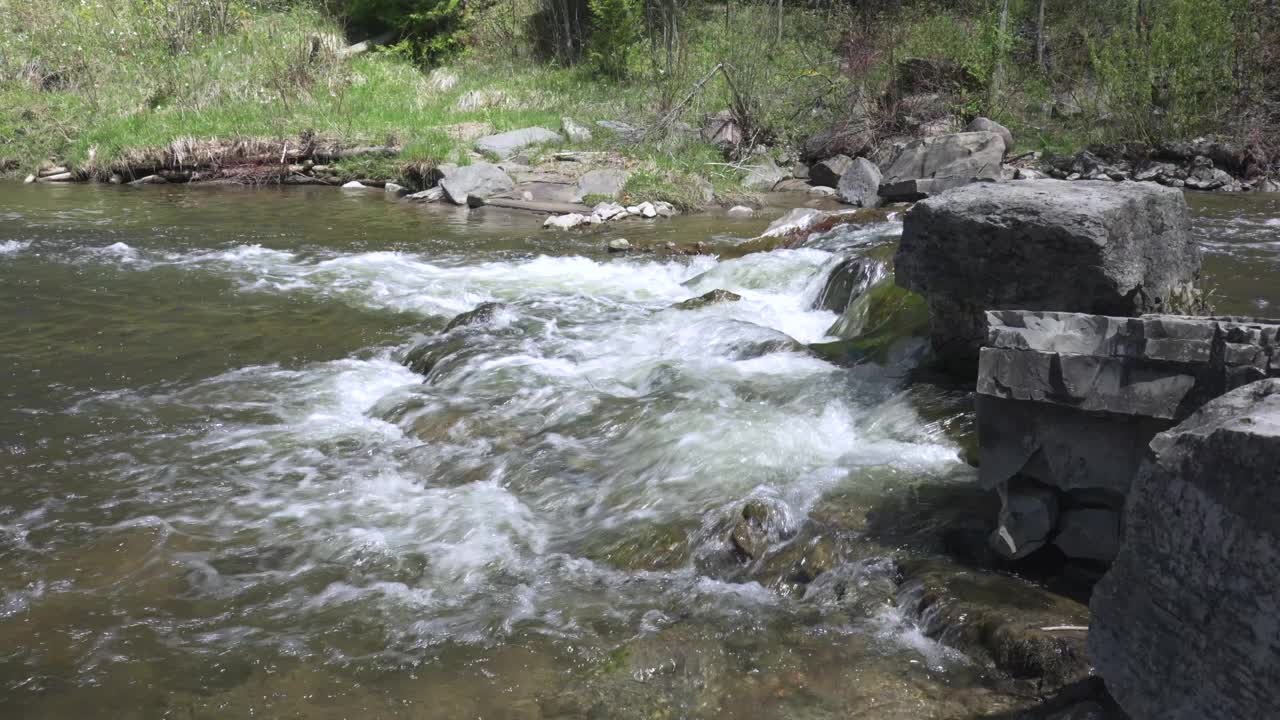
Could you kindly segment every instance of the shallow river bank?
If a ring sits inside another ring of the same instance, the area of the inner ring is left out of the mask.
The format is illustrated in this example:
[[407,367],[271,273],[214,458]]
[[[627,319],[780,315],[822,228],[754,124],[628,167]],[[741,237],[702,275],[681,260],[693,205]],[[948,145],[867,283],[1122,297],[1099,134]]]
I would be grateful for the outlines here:
[[[841,250],[894,243],[901,225],[886,222],[834,234],[808,246],[720,262],[712,257],[610,256],[603,247],[613,237],[728,243],[758,234],[769,221],[697,216],[612,226],[582,235],[552,234],[525,215],[404,204],[324,189],[35,187],[0,185],[0,296],[10,318],[0,331],[4,391],[0,405],[0,703],[31,719],[91,715],[108,706],[114,717],[604,717],[975,718],[1025,706],[1036,694],[980,658],[933,640],[898,585],[902,561],[954,563],[939,553],[942,519],[974,477],[948,427],[966,422],[961,402],[928,414],[901,366],[836,367],[787,342],[820,343],[837,316],[812,306]],[[1273,315],[1280,300],[1280,198],[1217,195],[1191,197],[1218,312]],[[493,325],[471,334],[423,379],[399,361],[457,314],[491,300],[509,305]],[[769,507],[769,553],[750,563],[734,555],[728,535],[751,500]],[[670,306],[718,288],[742,295],[741,301],[687,311]],[[817,579],[794,568],[822,560]]]

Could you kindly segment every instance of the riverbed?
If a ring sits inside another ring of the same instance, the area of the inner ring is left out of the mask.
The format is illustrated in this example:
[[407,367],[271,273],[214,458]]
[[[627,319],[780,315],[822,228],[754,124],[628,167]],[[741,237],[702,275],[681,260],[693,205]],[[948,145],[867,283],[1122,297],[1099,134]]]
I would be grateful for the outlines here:
[[[872,222],[802,246],[720,261],[711,256],[609,255],[608,239],[726,245],[758,234],[780,210],[749,220],[707,215],[619,224],[572,236],[543,230],[529,215],[409,204],[323,188],[269,189],[0,185],[0,374],[0,707],[20,718],[111,717],[504,718],[969,718],[1026,705],[1028,694],[982,659],[931,639],[895,590],[904,557],[951,562],[937,551],[931,522],[894,532],[975,479],[954,428],[967,422],[962,401],[935,413],[910,386],[909,360],[841,368],[802,348],[825,340],[836,316],[813,305],[842,253],[894,243],[900,222]],[[1280,197],[1190,195],[1215,309],[1221,314],[1275,315],[1280,298]],[[735,554],[730,533],[752,502],[769,508],[769,554],[754,562]],[[486,301],[506,304],[485,327],[442,336],[449,319]],[[402,365],[410,347],[451,341],[425,378]],[[719,288],[742,300],[683,311],[672,305]],[[818,556],[827,564],[816,580],[803,569]]]

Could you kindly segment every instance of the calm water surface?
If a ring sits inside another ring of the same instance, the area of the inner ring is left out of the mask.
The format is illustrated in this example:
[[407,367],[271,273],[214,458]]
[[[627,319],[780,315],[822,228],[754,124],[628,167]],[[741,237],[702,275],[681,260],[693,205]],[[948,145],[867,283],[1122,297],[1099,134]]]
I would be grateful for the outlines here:
[[[601,251],[608,238],[728,241],[757,234],[767,222],[704,217],[619,226],[568,238],[542,231],[528,217],[387,203],[379,194],[198,188],[2,187],[0,194],[0,594],[0,706],[5,717],[610,718],[959,718],[996,710],[1016,700],[984,664],[928,640],[893,599],[894,556],[930,551],[875,538],[866,513],[916,488],[973,481],[955,443],[909,399],[901,368],[836,368],[785,342],[821,342],[836,316],[810,308],[839,249],[893,242],[901,226],[877,224],[810,246],[718,262],[712,258],[611,257]],[[1273,315],[1280,300],[1280,199],[1192,197],[1220,312]],[[772,508],[770,558],[744,565],[731,552],[727,533],[749,499]],[[780,568],[823,539],[834,540],[839,567],[806,586]],[[487,328],[440,336],[450,317],[495,299],[510,306]],[[436,337],[447,352],[425,380],[399,364],[408,347]],[[734,290],[742,301],[685,312],[668,306],[715,288]]]

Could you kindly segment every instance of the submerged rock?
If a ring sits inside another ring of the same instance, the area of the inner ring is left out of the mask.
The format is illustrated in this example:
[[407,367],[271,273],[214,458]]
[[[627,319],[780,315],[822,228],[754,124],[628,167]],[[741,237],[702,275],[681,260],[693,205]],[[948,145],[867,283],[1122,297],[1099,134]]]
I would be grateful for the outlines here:
[[720,289],[714,289],[700,296],[677,303],[671,306],[672,309],[685,310],[691,310],[700,309],[709,305],[730,302],[736,302],[741,300],[741,296],[728,290]]
[[741,205],[737,205],[728,209],[726,213],[727,216],[733,218],[750,218],[755,216],[755,210],[749,207]]
[[866,256],[855,256],[843,260],[832,269],[821,292],[814,302],[813,309],[821,309],[840,314],[870,286],[884,279],[888,272],[885,262]]
[[1126,512],[1123,549],[1092,595],[1093,626],[1089,646],[1098,670],[1117,702],[1133,717],[1220,720],[1271,717],[1280,705],[1280,543],[1280,378],[1246,385],[1206,405],[1180,425],[1156,437],[1151,444],[1152,455],[1135,479]]
[[1201,254],[1189,230],[1189,210],[1180,191],[1147,184],[1040,180],[1005,184],[974,184],[917,203],[905,216],[903,234],[895,261],[898,284],[928,297],[933,346],[945,365],[962,376],[976,369],[979,349],[986,337],[986,310],[1007,308],[1055,310],[1129,316],[1152,312],[1193,312],[1203,308],[1198,288]]
[[632,249],[631,243],[626,238],[619,238],[608,241],[606,248],[608,252],[613,253],[627,252]]
[[1089,621],[1089,611],[1078,602],[1050,592],[1020,578],[993,573],[968,570],[934,561],[903,562],[899,603],[918,618],[926,635],[953,647],[989,657],[996,667],[1015,678],[1035,680],[1043,692],[1088,678],[1091,666],[1086,646]]
[[459,327],[481,324],[492,322],[495,316],[500,312],[509,308],[506,304],[495,302],[486,302],[476,306],[473,310],[462,313],[454,317],[446,326],[443,331],[447,332]]

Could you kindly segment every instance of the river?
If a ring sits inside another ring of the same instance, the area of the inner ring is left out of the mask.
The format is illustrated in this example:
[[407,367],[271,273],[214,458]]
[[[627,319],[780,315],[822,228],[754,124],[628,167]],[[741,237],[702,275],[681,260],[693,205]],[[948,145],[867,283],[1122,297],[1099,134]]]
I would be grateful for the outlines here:
[[[606,239],[728,242],[757,234],[769,221],[702,216],[620,225],[569,237],[542,230],[526,215],[420,206],[326,189],[40,187],[0,184],[0,374],[0,707],[12,718],[114,717],[499,718],[962,718],[1015,706],[1026,699],[985,662],[930,639],[893,591],[900,557],[938,557],[933,522],[904,532],[885,531],[905,504],[929,509],[930,488],[966,487],[975,478],[949,428],[967,421],[963,409],[930,414],[900,364],[836,367],[789,342],[820,343],[837,316],[812,306],[841,250],[893,243],[901,225],[888,221],[841,232],[811,246],[728,259],[606,254]],[[1192,196],[1208,285],[1220,313],[1267,315],[1280,303],[1280,198]],[[768,508],[769,555],[755,562],[734,555],[729,534],[749,503]],[[489,325],[440,336],[449,318],[489,300],[507,303]],[[408,348],[441,337],[442,358],[424,379],[401,364]],[[743,299],[689,311],[669,306],[717,288]],[[837,559],[816,580],[796,574],[825,553]]]

